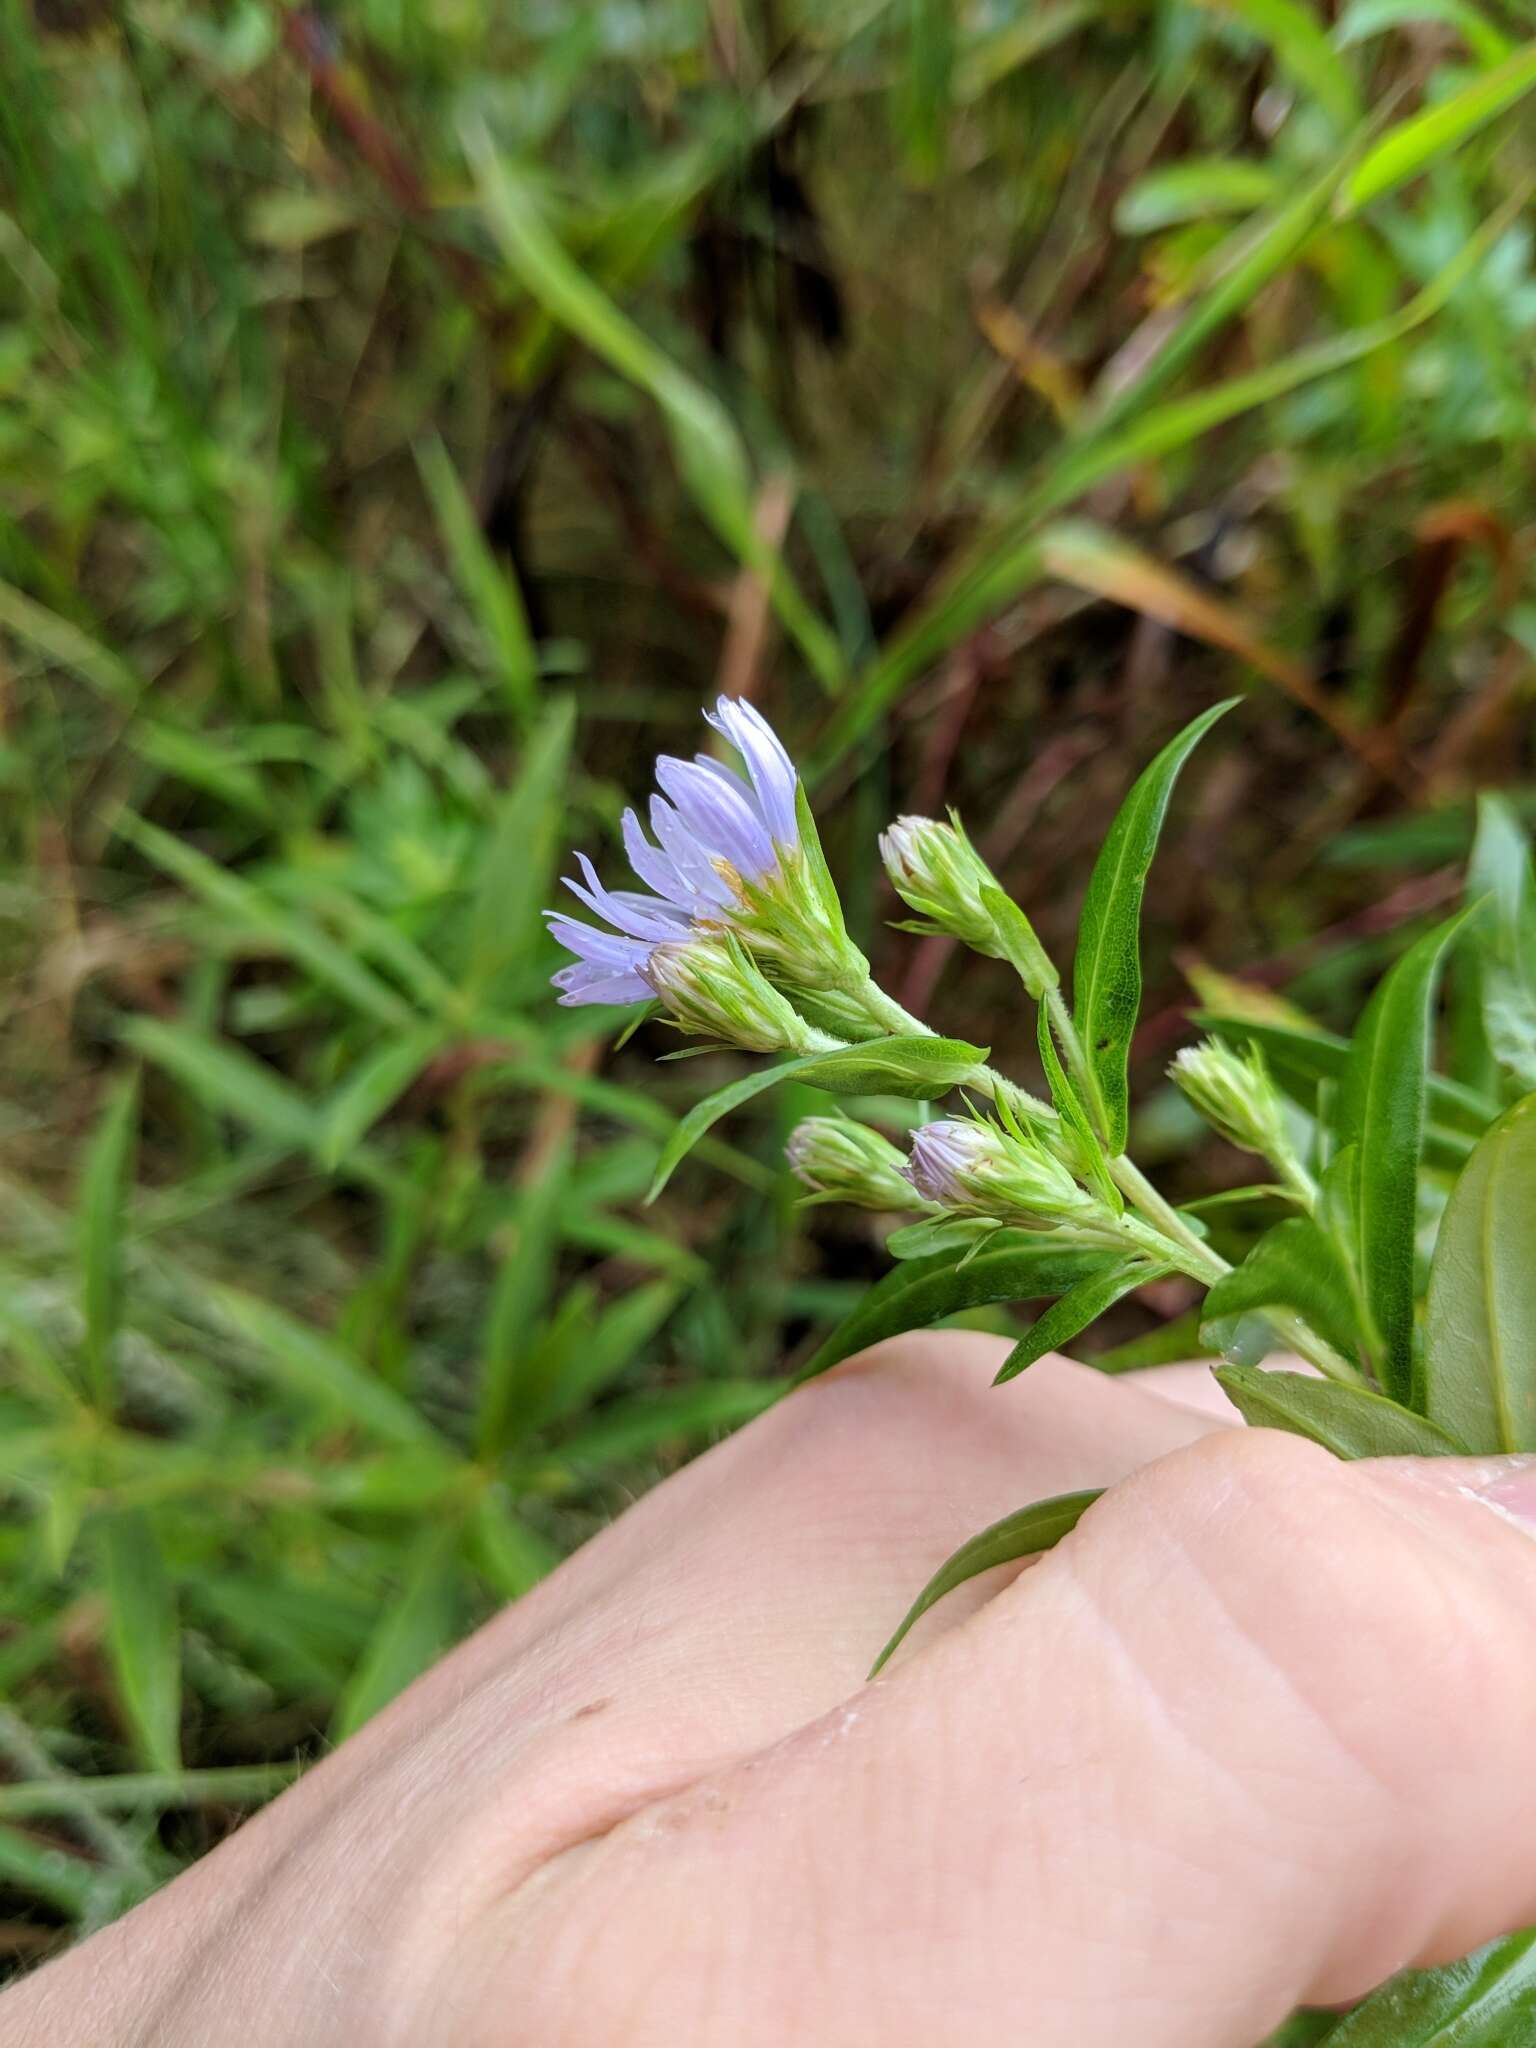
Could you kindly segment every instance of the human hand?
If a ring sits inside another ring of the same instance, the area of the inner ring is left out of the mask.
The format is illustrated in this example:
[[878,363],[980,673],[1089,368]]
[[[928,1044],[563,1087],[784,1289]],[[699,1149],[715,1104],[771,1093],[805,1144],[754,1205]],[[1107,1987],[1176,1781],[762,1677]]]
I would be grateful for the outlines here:
[[[134,1913],[0,1999],[4,2048],[511,2048],[782,2048],[1003,2048],[1249,2048],[1296,2003],[1348,2000],[1405,1963],[1443,1959],[1536,1914],[1536,1844],[1528,1763],[1536,1710],[1536,1545],[1508,1516],[1536,1506],[1532,1461],[1340,1463],[1294,1438],[1242,1430],[1194,1367],[1113,1380],[1049,1359],[1003,1393],[986,1385],[1007,1347],[976,1335],[903,1338],[812,1385],[656,1490],[525,1599],[488,1625],[217,1851]],[[979,1525],[1036,1497],[1098,1484],[1115,1488],[1056,1551],[1027,1570],[977,1579],[928,1617],[878,1684],[860,1683],[873,1652],[933,1567]]]

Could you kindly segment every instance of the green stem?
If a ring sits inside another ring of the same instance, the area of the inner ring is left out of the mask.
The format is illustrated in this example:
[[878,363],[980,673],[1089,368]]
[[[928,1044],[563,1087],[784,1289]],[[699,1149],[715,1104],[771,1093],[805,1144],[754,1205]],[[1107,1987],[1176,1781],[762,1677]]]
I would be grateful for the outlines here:
[[[1170,1261],[1208,1288],[1232,1268],[1229,1263],[1207,1245],[1151,1184],[1126,1154],[1110,1161],[1110,1174],[1119,1188],[1165,1240]],[[1275,1306],[1264,1311],[1265,1317],[1290,1346],[1330,1379],[1361,1387],[1365,1382],[1358,1370],[1296,1313]]]
[[[1056,1112],[988,1064],[975,1068],[969,1084],[994,1101],[1001,1097],[1023,1122],[1055,1124]],[[857,996],[871,1020],[891,1034],[934,1036],[932,1028],[908,1012],[866,975],[863,982],[848,992]]]

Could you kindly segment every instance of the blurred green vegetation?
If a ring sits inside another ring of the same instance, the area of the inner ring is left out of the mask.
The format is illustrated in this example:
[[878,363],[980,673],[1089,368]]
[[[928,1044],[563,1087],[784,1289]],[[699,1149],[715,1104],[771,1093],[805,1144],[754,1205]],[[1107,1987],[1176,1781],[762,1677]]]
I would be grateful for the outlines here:
[[[903,1001],[1029,1065],[1006,971],[889,935],[873,840],[891,813],[955,803],[1049,941],[1064,942],[1097,839],[1136,762],[1215,694],[1250,692],[1190,776],[1152,901],[1141,1157],[1222,1176],[1155,1077],[1216,968],[1336,1021],[1385,959],[1459,890],[1475,788],[1493,782],[1531,808],[1533,336],[1531,24],[1512,0],[965,0],[592,0],[356,0],[326,12],[239,0],[0,0],[0,989],[0,1973],[140,1897],[655,1476],[768,1401],[806,1343],[882,1265],[866,1221],[795,1206],[777,1148],[809,1097],[779,1090],[695,1157],[655,1210],[639,1203],[662,1136],[725,1062],[656,1067],[652,1033],[614,1052],[614,1017],[553,1007],[540,916],[569,843],[604,849],[657,749],[693,750],[698,706],[720,687],[754,694],[811,766],[854,929]],[[1183,1303],[1169,1290],[1122,1311],[1148,1356]]]

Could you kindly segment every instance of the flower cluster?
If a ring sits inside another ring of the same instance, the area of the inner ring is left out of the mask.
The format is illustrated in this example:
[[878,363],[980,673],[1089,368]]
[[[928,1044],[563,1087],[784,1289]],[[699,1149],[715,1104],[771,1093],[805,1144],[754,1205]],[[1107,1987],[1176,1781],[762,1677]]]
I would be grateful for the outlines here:
[[808,1024],[764,976],[783,986],[830,991],[857,989],[867,977],[867,964],[848,939],[835,892],[826,878],[794,764],[767,720],[749,703],[722,697],[707,718],[741,756],[746,776],[701,753],[690,761],[662,755],[655,765],[659,791],[649,800],[649,835],[633,808],[622,814],[622,835],[631,867],[646,890],[607,889],[586,856],[577,855],[581,878],[565,885],[604,926],[556,912],[546,913],[552,935],[576,957],[554,977],[563,1004],[662,1002],[675,1023],[756,1050],[817,1050],[834,1042]]

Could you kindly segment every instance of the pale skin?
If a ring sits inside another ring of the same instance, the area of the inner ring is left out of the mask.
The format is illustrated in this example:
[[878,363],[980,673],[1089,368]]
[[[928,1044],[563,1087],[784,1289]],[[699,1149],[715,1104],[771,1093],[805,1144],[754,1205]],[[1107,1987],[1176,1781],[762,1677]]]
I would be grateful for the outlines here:
[[[1517,1518],[1536,1506],[1530,1461],[1341,1464],[1297,1439],[1243,1429],[1195,1367],[1113,1381],[1055,1358],[994,1393],[1001,1342],[952,1334],[899,1339],[807,1388],[652,1493],[524,1600],[503,1613],[220,1849],[134,1913],[0,1998],[4,2048],[784,2048],[1124,2048],[1250,2048],[1297,2003],[1350,2000],[1403,1964],[1446,1959],[1536,1915],[1536,1544]],[[1113,1489],[1057,1551],[1025,1570],[989,1574],[938,1609],[879,1683],[862,1683],[874,1650],[933,1567],[976,1528],[1032,1498],[1090,1485]]]

